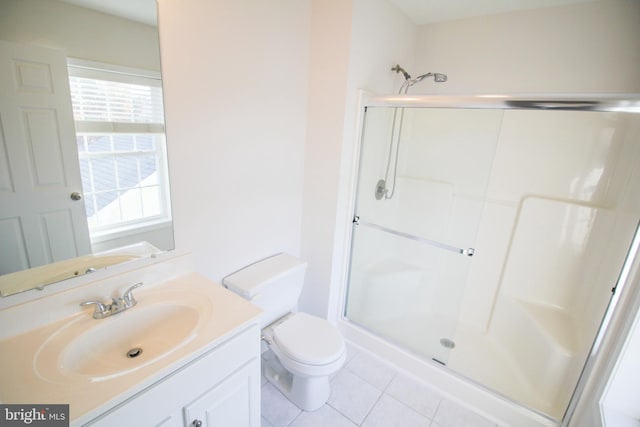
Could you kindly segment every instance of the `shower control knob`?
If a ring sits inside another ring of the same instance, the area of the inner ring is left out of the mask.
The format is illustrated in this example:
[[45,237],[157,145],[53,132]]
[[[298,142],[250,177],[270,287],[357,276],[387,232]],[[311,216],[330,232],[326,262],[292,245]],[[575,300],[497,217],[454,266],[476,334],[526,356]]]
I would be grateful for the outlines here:
[[201,420],[197,420],[197,419],[193,421],[192,424],[193,427],[202,427],[202,423],[203,424]]

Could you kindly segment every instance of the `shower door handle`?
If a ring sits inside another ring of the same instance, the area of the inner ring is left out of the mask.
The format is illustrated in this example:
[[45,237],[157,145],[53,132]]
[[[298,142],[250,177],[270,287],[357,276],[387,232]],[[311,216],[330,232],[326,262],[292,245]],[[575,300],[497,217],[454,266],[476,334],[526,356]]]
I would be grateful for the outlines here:
[[359,216],[354,216],[353,223],[356,225],[362,225],[400,237],[408,239],[431,246],[446,250],[471,257],[475,254],[475,248],[470,248],[464,249],[426,238],[399,231],[377,224],[362,221]]

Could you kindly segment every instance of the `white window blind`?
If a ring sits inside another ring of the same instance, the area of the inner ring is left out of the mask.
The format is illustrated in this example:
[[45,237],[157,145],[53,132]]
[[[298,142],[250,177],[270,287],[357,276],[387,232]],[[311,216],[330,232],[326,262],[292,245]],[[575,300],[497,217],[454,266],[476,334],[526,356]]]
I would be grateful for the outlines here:
[[164,120],[162,101],[162,92],[160,87],[144,86],[143,85],[71,76],[70,81],[75,121],[89,121],[162,124]]

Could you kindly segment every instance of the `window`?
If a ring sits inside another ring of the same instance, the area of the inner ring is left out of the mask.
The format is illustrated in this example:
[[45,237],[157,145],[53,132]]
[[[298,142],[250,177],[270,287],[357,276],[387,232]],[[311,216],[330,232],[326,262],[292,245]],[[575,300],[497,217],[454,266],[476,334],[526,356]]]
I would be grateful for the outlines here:
[[76,130],[76,137],[87,217],[92,240],[122,231],[158,225],[170,221],[170,209],[161,84],[159,78],[140,71],[74,61],[69,64],[70,87]]

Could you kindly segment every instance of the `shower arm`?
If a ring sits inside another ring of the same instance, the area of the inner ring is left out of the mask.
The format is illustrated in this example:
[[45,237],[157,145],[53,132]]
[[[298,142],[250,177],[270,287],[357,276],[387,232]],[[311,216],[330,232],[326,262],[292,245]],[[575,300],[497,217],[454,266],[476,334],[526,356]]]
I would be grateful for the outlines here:
[[403,74],[405,81],[407,81],[411,79],[411,77],[405,69],[403,68],[398,64],[395,65],[395,66],[391,68],[391,71],[396,71],[394,72]]

